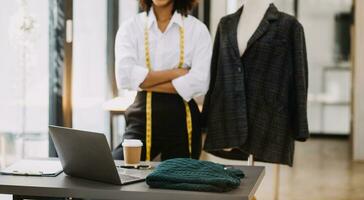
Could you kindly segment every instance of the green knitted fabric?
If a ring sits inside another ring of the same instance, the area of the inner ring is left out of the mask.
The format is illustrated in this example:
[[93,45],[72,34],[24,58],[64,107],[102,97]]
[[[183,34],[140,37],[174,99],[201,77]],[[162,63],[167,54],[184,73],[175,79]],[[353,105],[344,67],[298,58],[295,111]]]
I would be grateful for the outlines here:
[[156,188],[197,191],[218,192],[226,192],[236,188],[240,185],[240,178],[244,178],[244,174],[241,170],[232,168],[226,168],[222,165],[207,161],[202,161],[186,158],[179,158],[175,159],[171,159],[163,162],[146,178],[146,183],[151,187]]

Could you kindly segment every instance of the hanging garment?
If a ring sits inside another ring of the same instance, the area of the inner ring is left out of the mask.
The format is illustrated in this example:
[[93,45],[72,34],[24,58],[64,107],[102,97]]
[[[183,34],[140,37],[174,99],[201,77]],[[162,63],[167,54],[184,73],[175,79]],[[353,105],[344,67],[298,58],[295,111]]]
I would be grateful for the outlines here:
[[[236,31],[243,7],[235,13],[222,18],[219,24],[215,40],[212,62],[210,87],[205,99],[203,111],[203,117],[207,130],[207,136],[204,149],[219,156],[245,160],[250,153],[258,161],[285,164],[292,166],[294,153],[294,141],[305,141],[309,136],[307,117],[308,68],[304,33],[302,25],[293,17],[277,10],[275,6],[271,4],[258,28],[249,41],[245,53],[240,57],[237,41],[237,35]],[[232,156],[227,152],[220,153],[224,148],[236,148]]]

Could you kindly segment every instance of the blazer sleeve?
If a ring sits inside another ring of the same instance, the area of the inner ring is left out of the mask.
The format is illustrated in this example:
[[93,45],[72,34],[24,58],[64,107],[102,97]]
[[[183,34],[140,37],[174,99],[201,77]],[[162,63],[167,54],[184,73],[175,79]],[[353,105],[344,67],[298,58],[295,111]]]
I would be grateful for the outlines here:
[[218,26],[214,41],[212,56],[211,60],[210,79],[209,88],[205,96],[201,116],[201,124],[202,128],[206,129],[207,127],[207,122],[209,113],[209,109],[211,105],[212,98],[211,97],[215,85],[217,73],[217,69],[219,57],[220,41],[220,22]]
[[307,115],[307,104],[308,82],[308,68],[306,46],[305,39],[304,30],[301,24],[297,21],[294,27],[293,32],[293,68],[293,76],[294,82],[293,87],[293,97],[294,101],[293,112],[293,127],[294,139],[298,141],[305,141],[309,138],[309,133]]

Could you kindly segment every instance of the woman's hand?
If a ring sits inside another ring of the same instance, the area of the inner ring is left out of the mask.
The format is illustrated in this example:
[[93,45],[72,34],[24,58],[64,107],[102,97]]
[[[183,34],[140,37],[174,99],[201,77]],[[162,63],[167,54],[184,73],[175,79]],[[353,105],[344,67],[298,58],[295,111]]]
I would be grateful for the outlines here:
[[186,75],[189,71],[191,69],[187,68],[179,68],[175,69],[172,69],[177,73],[177,77],[174,78],[178,78],[178,77]]
[[172,94],[176,94],[177,92],[174,87],[172,83],[171,82],[167,82],[165,83],[161,83],[163,84],[156,85],[152,87],[144,89],[144,91],[151,92],[167,93]]

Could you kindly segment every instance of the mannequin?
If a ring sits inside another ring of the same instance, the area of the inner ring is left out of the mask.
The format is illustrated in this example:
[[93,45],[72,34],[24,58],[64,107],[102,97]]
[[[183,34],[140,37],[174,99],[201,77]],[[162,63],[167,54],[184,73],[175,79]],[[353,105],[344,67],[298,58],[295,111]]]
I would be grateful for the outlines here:
[[302,25],[295,17],[280,11],[271,0],[245,0],[241,8],[234,13],[224,16],[220,21],[216,32],[214,48],[211,65],[211,79],[209,89],[204,101],[203,116],[203,121],[206,125],[207,134],[204,145],[204,150],[216,156],[236,160],[246,160],[250,154],[254,155],[254,159],[258,161],[287,165],[292,167],[294,156],[294,146],[296,141],[306,141],[309,137],[307,112],[308,74],[308,65],[304,29]]
[[243,11],[240,17],[237,33],[238,43],[240,55],[243,55],[247,47],[247,43],[258,27],[266,12],[269,7],[270,4],[273,3],[273,0],[243,0],[243,7],[244,5]]
[[[244,0],[243,3],[244,8],[242,13],[240,17],[239,23],[237,29],[237,34],[238,44],[240,56],[243,55],[247,47],[248,42],[258,27],[264,16],[271,3],[273,3],[273,0]],[[276,170],[275,177],[276,183],[274,189],[274,198],[277,199],[278,195],[277,189],[279,184],[279,165],[276,165]],[[253,155],[249,155],[248,160],[248,166],[254,166],[254,159]],[[256,199],[254,196],[254,200]]]
[[[239,23],[237,29],[237,36],[239,51],[241,56],[243,55],[247,47],[247,44],[249,40],[252,36],[258,27],[266,12],[269,7],[270,4],[273,3],[273,0],[243,0],[242,5],[244,8],[242,13],[240,17]],[[248,159],[249,165],[253,165],[254,161],[253,162],[253,157],[251,154]],[[226,148],[225,151],[230,151],[233,149],[231,148]]]

